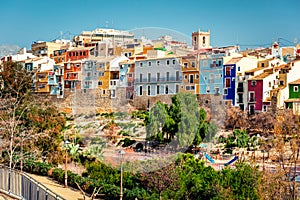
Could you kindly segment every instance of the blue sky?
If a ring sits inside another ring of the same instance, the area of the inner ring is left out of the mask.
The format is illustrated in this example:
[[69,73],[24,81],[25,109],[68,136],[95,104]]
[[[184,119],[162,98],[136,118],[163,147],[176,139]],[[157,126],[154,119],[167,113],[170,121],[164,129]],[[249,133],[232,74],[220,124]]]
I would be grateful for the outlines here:
[[64,32],[64,37],[72,36],[79,33],[84,30],[90,30],[100,27],[104,28],[107,24],[109,28],[125,30],[132,30],[137,28],[150,27],[160,27],[166,29],[171,29],[184,34],[188,40],[191,34],[199,28],[205,30],[211,29],[211,44],[214,46],[222,46],[235,44],[248,45],[256,45],[263,46],[271,43],[279,38],[283,38],[281,41],[283,45],[290,45],[289,41],[293,42],[296,37],[300,44],[300,27],[297,15],[297,11],[300,7],[300,0],[294,0],[221,0],[127,0],[120,1],[118,0],[51,0],[2,0],[0,14],[1,27],[0,36],[0,44],[15,44],[21,47],[26,46],[28,49],[33,41],[41,40],[48,41],[60,37],[60,31]]

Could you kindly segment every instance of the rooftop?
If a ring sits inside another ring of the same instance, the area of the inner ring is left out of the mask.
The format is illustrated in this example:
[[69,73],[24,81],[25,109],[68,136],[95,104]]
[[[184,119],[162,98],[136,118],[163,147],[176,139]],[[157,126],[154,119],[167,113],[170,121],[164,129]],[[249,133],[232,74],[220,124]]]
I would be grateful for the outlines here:
[[288,84],[300,84],[300,79],[296,80]]
[[250,80],[262,80],[270,75],[274,74],[271,72],[264,72],[260,74],[249,79]]
[[243,57],[236,57],[238,58],[233,58],[226,63],[227,64],[235,64],[240,61]]

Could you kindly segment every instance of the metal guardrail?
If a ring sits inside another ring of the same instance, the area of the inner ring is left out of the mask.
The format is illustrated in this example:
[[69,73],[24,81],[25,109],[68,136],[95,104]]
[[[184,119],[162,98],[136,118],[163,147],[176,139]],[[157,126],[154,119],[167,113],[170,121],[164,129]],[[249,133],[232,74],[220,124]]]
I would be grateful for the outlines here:
[[28,175],[26,173],[0,166],[0,191],[13,197],[24,200],[65,200],[65,199],[52,191],[39,182],[34,179]]

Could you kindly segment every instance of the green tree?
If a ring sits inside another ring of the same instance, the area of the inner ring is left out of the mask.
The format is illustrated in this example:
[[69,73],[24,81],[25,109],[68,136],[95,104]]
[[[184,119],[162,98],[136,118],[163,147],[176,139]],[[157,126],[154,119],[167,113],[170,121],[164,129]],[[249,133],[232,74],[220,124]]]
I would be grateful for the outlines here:
[[163,103],[159,102],[157,102],[151,109],[149,115],[146,128],[147,138],[148,139],[152,138],[158,135],[159,134],[163,134],[163,127],[165,126],[166,120],[168,117],[168,115],[166,107]]

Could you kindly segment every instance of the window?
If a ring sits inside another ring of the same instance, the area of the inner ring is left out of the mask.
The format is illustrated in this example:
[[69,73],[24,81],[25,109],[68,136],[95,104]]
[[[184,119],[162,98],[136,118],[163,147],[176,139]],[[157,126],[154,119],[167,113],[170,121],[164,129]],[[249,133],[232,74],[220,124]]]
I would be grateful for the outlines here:
[[228,89],[226,88],[224,88],[224,95],[227,95],[228,93]]
[[151,93],[151,86],[148,86],[147,89],[147,93],[150,97]]
[[256,81],[251,81],[251,86],[256,86]]
[[148,73],[148,82],[151,82],[151,73]]
[[143,67],[143,63],[141,61],[140,66],[141,67]]
[[220,92],[220,88],[219,87],[215,87],[215,94],[219,94]]
[[255,100],[255,93],[254,92],[250,92],[249,95],[249,100],[250,102],[254,102]]
[[128,76],[129,77],[131,78],[133,75],[132,73],[129,73]]
[[214,83],[214,79],[215,75],[214,74],[210,74],[209,81],[209,83]]
[[189,83],[194,83],[194,75],[192,74],[190,74],[189,81]]
[[157,66],[161,65],[160,64],[160,61],[157,61]]
[[284,85],[284,81],[280,81],[279,84],[280,85]]
[[144,75],[140,74],[140,82],[143,82],[143,76]]
[[166,81],[169,81],[169,72],[166,72]]
[[173,65],[175,65],[176,61],[175,59],[173,60],[172,61]]
[[116,81],[110,81],[110,85],[114,86],[118,83]]
[[175,89],[176,93],[180,92],[179,91],[179,86],[180,85],[176,84]]
[[206,88],[206,92],[209,93],[210,93],[210,87],[208,85]]
[[115,98],[116,96],[116,90],[111,90],[111,98]]
[[150,62],[148,62],[148,66],[151,66],[152,63]]
[[176,71],[176,81],[179,81],[179,71]]
[[184,77],[185,81],[186,80],[188,76],[186,74]]
[[261,67],[264,67],[264,63],[262,63]]
[[231,83],[230,78],[225,78],[225,86],[226,88],[230,88],[231,84],[229,83]]
[[263,107],[263,111],[266,112],[267,110],[267,106],[265,104]]
[[98,86],[102,86],[102,81],[99,81],[98,84]]
[[206,40],[205,36],[203,36],[202,41],[202,42],[204,46],[206,42],[205,38]]
[[157,81],[160,81],[160,73],[158,71],[157,76]]
[[102,76],[104,76],[104,72],[102,71],[100,72],[99,73],[100,78]]
[[184,68],[187,68],[188,67],[188,63],[186,61],[184,64]]
[[269,87],[271,87],[271,81],[269,81]]
[[130,87],[134,84],[132,82],[128,82],[127,85],[129,87]]
[[222,66],[222,61],[220,59],[218,62],[218,66]]
[[170,63],[169,59],[168,61],[167,59],[166,64],[169,65]]
[[199,75],[197,74],[195,77],[195,79],[199,79]]
[[231,74],[231,67],[230,66],[226,66],[225,70],[225,74],[226,76],[230,76]]
[[195,68],[196,67],[196,63],[194,62],[192,62],[192,67]]
[[142,96],[143,94],[143,86],[139,86],[139,95]]
[[160,94],[160,86],[158,84],[156,88],[157,90],[157,94]]
[[294,86],[293,89],[294,92],[298,92],[299,90],[298,86]]
[[168,94],[169,93],[169,89],[167,84],[165,87],[165,94]]
[[105,63],[99,63],[99,68],[102,69],[100,68],[105,68]]
[[240,66],[238,66],[238,71],[240,71]]
[[105,95],[106,94],[106,90],[102,90],[102,94]]

